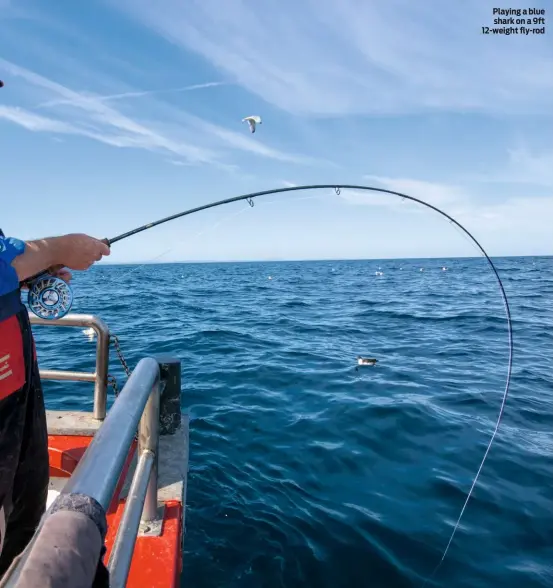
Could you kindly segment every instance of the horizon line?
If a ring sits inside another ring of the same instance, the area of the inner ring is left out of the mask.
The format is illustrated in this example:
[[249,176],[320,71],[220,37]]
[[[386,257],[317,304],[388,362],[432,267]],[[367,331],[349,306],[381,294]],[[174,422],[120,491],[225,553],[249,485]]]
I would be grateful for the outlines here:
[[[327,258],[297,259],[272,259],[258,260],[254,259],[248,260],[199,260],[157,261],[153,260],[147,261],[140,261],[118,262],[102,261],[94,265],[110,266],[125,265],[135,266],[145,265],[194,264],[213,264],[264,263],[288,263],[293,262],[297,263],[320,262],[366,261],[404,261],[427,260],[439,260],[476,259],[482,258],[486,259],[484,255],[475,255],[473,256],[447,256],[425,257],[388,257],[376,258]],[[553,257],[553,254],[527,254],[525,255],[489,255],[490,259],[525,258],[542,258]]]

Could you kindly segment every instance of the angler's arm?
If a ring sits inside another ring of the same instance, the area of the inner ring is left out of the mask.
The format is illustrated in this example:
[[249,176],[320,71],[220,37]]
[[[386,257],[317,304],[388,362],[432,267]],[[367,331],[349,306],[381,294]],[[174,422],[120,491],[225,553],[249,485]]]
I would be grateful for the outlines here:
[[19,288],[20,276],[24,274],[28,271],[32,271],[34,265],[33,258],[37,256],[32,247],[29,249],[24,241],[14,238],[7,238],[0,230],[0,297],[7,294],[11,293]]
[[9,292],[18,288],[18,284],[45,271],[56,272],[65,267],[77,270],[85,270],[104,256],[110,255],[110,248],[105,242],[84,234],[75,233],[25,242],[14,238],[5,238],[0,232],[0,294]]
[[34,275],[48,268],[59,264],[62,248],[62,241],[63,237],[52,237],[42,239],[24,242],[14,239],[10,240],[20,243],[19,247],[21,252],[16,255],[11,262],[11,265],[14,269],[17,275],[18,281],[21,282]]

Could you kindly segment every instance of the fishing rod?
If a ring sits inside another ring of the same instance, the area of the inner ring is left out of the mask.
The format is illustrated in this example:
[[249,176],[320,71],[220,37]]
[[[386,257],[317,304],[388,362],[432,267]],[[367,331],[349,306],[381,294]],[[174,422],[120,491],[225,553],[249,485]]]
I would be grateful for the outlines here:
[[[415,197],[395,191],[386,189],[361,185],[339,184],[316,184],[299,186],[285,187],[240,195],[198,206],[138,227],[134,229],[111,238],[101,239],[104,243],[110,247],[115,243],[154,227],[176,219],[227,204],[245,200],[253,207],[255,198],[268,195],[308,190],[334,189],[338,196],[342,189],[349,189],[385,193],[418,203],[437,212],[459,228],[468,236],[486,258],[498,282],[506,308],[508,316],[510,321],[510,313],[504,288],[496,268],[492,261],[482,246],[470,232],[450,215],[435,206]],[[34,275],[23,282],[29,289],[28,301],[29,309],[37,316],[42,319],[51,320],[62,318],[70,311],[73,301],[73,293],[71,288],[67,283],[51,274],[51,267]]]
[[[300,191],[333,189],[339,197],[342,189],[349,189],[368,192],[384,193],[417,203],[438,213],[460,229],[476,246],[486,259],[497,281],[506,312],[509,350],[506,382],[497,420],[491,437],[460,513],[441,558],[424,585],[435,575],[445,558],[458,529],[463,515],[470,499],[499,428],[504,411],[511,381],[513,357],[513,335],[511,313],[507,296],[501,279],[493,262],[483,247],[473,235],[460,223],[448,214],[435,206],[415,197],[396,191],[362,185],[340,184],[315,184],[309,185],[286,187],[250,193],[213,202],[186,210],[138,227],[132,230],[102,241],[110,247],[117,242],[164,223],[208,209],[240,201],[247,201],[252,208],[256,197]],[[29,306],[32,312],[43,319],[56,319],[65,316],[70,310],[73,299],[72,291],[68,284],[45,271],[30,278],[25,282],[29,288]]]

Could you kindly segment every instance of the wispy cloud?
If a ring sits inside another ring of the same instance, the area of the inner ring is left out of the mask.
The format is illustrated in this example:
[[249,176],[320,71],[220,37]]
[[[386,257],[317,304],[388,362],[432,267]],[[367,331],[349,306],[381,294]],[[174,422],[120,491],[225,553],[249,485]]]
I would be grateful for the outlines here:
[[[367,185],[410,196],[436,207],[453,216],[459,216],[467,213],[473,207],[476,202],[466,190],[459,186],[410,178],[394,178],[366,175]],[[428,209],[418,203],[408,199],[402,199],[396,195],[377,191],[351,190],[345,189],[340,191],[340,198],[346,202],[353,205],[371,206],[389,209],[394,212],[414,214],[428,213]]]
[[195,162],[207,163],[212,161],[206,156],[200,158],[195,154],[191,154],[184,145],[172,142],[154,133],[123,133],[126,129],[113,124],[111,134],[105,129],[106,125],[102,128],[96,128],[92,124],[83,122],[82,125],[69,123],[59,120],[38,115],[28,110],[19,108],[0,106],[0,118],[12,122],[30,131],[37,132],[45,132],[83,136],[113,147],[126,148],[139,148],[151,151],[169,151]]
[[[467,111],[493,113],[551,113],[550,98],[553,87],[553,49],[547,37],[486,36],[481,33],[481,27],[492,23],[491,4],[478,0],[467,0],[461,3],[432,0],[416,3],[411,0],[388,0],[384,2],[360,2],[356,0],[309,0],[299,3],[288,0],[276,0],[259,3],[236,0],[194,0],[184,3],[180,0],[108,0],[112,6],[123,11],[177,46],[200,54],[237,83],[269,103],[293,113],[320,115],[353,114],[399,114],[435,111]],[[533,7],[546,7],[544,0],[538,0]]]
[[12,122],[21,126],[30,131],[39,132],[74,133],[78,132],[73,126],[54,119],[41,116],[24,109],[0,105],[0,118]]
[[316,164],[317,160],[313,158],[296,154],[285,153],[276,149],[270,147],[253,138],[249,134],[247,135],[230,130],[198,118],[190,116],[189,118],[199,129],[216,137],[221,141],[235,149],[251,153],[279,161],[293,163]]
[[[497,202],[482,202],[479,191],[471,191],[466,187],[416,179],[371,176],[365,176],[371,185],[412,196],[435,206],[451,216],[471,231],[475,230],[489,237],[492,233],[504,235],[507,230],[534,235],[536,242],[548,242],[545,236],[550,234],[550,220],[553,215],[553,196],[538,197],[527,195],[505,198]],[[428,214],[428,209],[419,204],[405,200],[391,194],[350,190],[341,190],[340,198],[353,205],[373,206],[386,208],[401,214],[423,213]]]
[[[179,121],[169,118],[146,123],[123,113],[107,103],[111,99],[116,99],[123,94],[101,96],[91,95],[78,92],[27,69],[0,58],[0,67],[12,77],[18,77],[35,88],[39,88],[52,97],[47,103],[50,109],[49,117],[36,114],[32,110],[5,106],[0,111],[0,118],[19,125],[31,131],[72,134],[84,136],[112,146],[141,149],[164,154],[184,163],[218,165],[226,169],[236,167],[224,161],[226,152],[238,150],[274,160],[298,163],[311,163],[311,158],[286,153],[243,135],[181,111]],[[126,92],[126,96],[144,95],[144,92]]]
[[[129,92],[107,95],[88,95],[89,98],[102,102],[127,99],[132,98],[137,98],[169,93],[175,93],[191,91],[226,85],[226,82],[207,82],[209,83],[196,84],[184,87],[164,89]],[[68,100],[51,100],[37,105],[37,108],[46,108],[58,105],[67,104],[72,104],[72,101]]]
[[532,152],[525,148],[508,149],[508,160],[503,168],[499,170],[494,170],[487,174],[471,176],[468,178],[474,181],[493,183],[514,184],[525,184],[538,186],[553,189],[553,151],[545,151],[541,153]]
[[553,151],[538,154],[534,154],[525,149],[516,149],[509,152],[510,164],[514,172],[509,175],[509,180],[515,182],[521,182],[539,184],[553,189]]
[[13,109],[6,111],[3,117],[30,130],[79,134],[113,146],[138,148],[154,151],[168,152],[198,163],[211,163],[215,161],[215,152],[169,138],[139,123],[100,101],[83,95],[45,77],[0,58],[0,66],[12,76],[21,78],[31,84],[49,91],[54,95],[66,101],[73,110],[58,112],[58,119],[40,117],[22,109]]
[[466,200],[468,196],[465,190],[459,186],[415,179],[403,178],[390,178],[370,175],[364,177],[371,182],[375,182],[385,189],[405,194],[422,200],[438,207],[456,205]]

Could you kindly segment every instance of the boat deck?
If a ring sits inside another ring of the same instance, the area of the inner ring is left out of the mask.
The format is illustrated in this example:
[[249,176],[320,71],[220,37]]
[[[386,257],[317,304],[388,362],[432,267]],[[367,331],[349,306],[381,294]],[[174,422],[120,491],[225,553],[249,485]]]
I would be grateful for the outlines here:
[[[182,414],[180,427],[171,435],[160,435],[159,440],[158,477],[158,497],[159,520],[152,523],[141,523],[135,544],[133,557],[127,583],[128,588],[165,588],[178,586],[182,565],[182,541],[184,536],[187,474],[188,470],[188,417]],[[52,503],[66,483],[102,422],[93,418],[92,413],[48,410],[47,415],[50,467],[48,506]],[[107,512],[108,528],[106,539],[107,550],[104,559],[107,566],[136,465],[136,442],[130,451],[111,504]]]
[[[187,415],[182,415],[181,361],[178,357],[164,354],[142,358],[131,372],[121,353],[118,340],[100,318],[92,315],[69,314],[53,321],[30,316],[32,326],[88,328],[96,333],[96,359],[93,371],[80,371],[40,369],[41,379],[46,380],[77,381],[94,383],[92,412],[47,410],[48,445],[50,473],[47,511],[41,521],[37,533],[16,565],[9,570],[8,582],[18,577],[29,560],[47,517],[57,517],[48,510],[60,493],[76,493],[95,499],[106,514],[108,525],[104,561],[110,572],[110,584],[115,588],[176,588],[180,586],[185,528],[186,500],[189,447],[189,421]],[[112,341],[126,373],[127,379],[108,412],[109,351]]]

